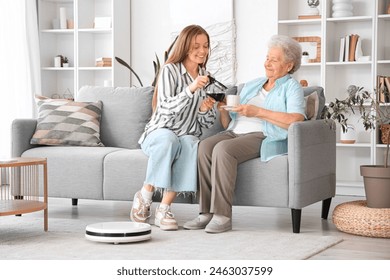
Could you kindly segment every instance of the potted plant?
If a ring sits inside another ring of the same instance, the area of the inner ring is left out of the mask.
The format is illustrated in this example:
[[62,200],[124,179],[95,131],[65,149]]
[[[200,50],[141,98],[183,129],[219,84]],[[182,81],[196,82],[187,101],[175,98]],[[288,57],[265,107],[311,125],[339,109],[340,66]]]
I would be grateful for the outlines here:
[[69,62],[67,57],[64,57],[62,63],[62,67],[69,67]]
[[343,131],[346,132],[349,126],[348,121],[347,114],[356,114],[357,111],[360,115],[360,120],[365,130],[380,128],[382,133],[382,142],[387,144],[385,156],[384,165],[364,165],[360,166],[360,172],[364,180],[364,185],[368,207],[375,208],[390,208],[390,176],[389,157],[390,129],[386,128],[381,128],[390,122],[390,116],[389,107],[384,104],[377,99],[375,94],[370,93],[362,87],[352,85],[347,88],[348,96],[342,100],[337,99],[325,106],[322,112],[322,117],[326,120],[331,119],[337,122],[341,125]]
[[307,51],[303,51],[302,54],[301,63],[304,64],[309,63],[309,53]]
[[[156,86],[158,76],[161,66],[160,60],[156,53],[155,55],[156,59],[157,60],[153,61],[154,73],[155,74],[154,77],[153,81],[151,85],[154,86]],[[115,57],[116,61],[130,70],[130,73],[134,74],[134,75],[137,79],[141,87],[143,87],[143,84],[140,78],[133,68],[126,62],[122,59],[118,57]],[[177,40],[178,36],[176,36],[176,37],[173,41],[169,47],[164,53],[164,62],[168,59],[168,55],[169,55],[174,45]]]

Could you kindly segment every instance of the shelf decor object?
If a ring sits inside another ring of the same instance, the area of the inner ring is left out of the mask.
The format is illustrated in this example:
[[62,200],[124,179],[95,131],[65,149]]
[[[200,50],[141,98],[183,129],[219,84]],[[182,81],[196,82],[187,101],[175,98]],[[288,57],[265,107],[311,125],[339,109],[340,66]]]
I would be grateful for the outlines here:
[[319,0],[308,0],[307,3],[309,7],[310,8],[305,11],[307,13],[304,15],[298,15],[298,19],[320,19],[321,17],[320,12],[319,14],[319,9],[317,8],[319,4]]
[[353,16],[353,8],[352,1],[350,0],[333,0],[332,3],[333,1],[332,12],[333,10],[332,16],[333,18],[344,17],[349,17]]
[[67,27],[66,10],[66,8],[64,7],[60,7],[60,28],[62,29],[66,29]]
[[319,9],[317,8],[320,3],[320,1],[318,0],[307,0],[307,3],[310,8],[310,10],[309,14],[312,15],[319,15]]
[[309,58],[308,62],[311,63],[316,62],[320,62],[321,60],[321,37],[317,36],[308,36],[304,37],[292,37],[301,44],[302,50],[303,52],[307,52],[309,54]]
[[356,141],[356,134],[355,127],[352,125],[347,125],[347,128],[344,132],[342,127],[341,129],[340,138],[340,142],[344,144],[354,144]]

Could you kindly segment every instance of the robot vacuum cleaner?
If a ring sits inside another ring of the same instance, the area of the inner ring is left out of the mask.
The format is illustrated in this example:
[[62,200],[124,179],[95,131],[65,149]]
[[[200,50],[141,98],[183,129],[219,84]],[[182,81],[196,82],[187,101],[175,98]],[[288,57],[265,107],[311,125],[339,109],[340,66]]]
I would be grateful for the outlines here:
[[87,226],[85,235],[86,239],[92,241],[110,243],[118,244],[121,243],[127,243],[143,241],[151,239],[151,227],[149,224],[126,221],[122,222],[108,222],[92,224]]

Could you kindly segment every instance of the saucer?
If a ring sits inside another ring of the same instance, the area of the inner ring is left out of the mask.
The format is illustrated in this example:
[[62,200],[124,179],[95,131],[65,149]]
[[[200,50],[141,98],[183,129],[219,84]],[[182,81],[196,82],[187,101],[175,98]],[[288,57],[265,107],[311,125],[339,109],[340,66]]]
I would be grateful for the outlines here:
[[230,111],[237,107],[238,106],[232,106],[224,105],[220,107],[224,109],[226,109],[224,110]]

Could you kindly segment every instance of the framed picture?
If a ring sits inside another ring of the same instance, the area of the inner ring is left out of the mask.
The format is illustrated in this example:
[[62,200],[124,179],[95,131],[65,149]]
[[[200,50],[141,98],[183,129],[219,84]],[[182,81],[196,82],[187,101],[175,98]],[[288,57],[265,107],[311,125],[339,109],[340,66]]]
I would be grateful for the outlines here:
[[307,52],[309,53],[309,61],[310,63],[315,62],[320,62],[321,60],[321,37],[317,36],[308,36],[306,37],[293,37],[293,39],[294,39],[300,43],[302,48],[302,52],[306,51]]

